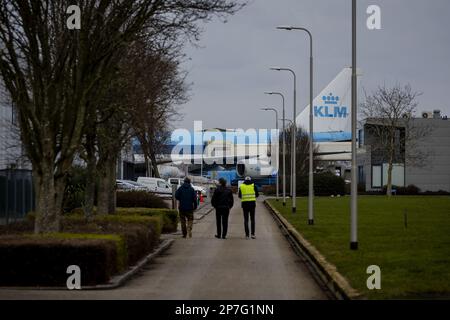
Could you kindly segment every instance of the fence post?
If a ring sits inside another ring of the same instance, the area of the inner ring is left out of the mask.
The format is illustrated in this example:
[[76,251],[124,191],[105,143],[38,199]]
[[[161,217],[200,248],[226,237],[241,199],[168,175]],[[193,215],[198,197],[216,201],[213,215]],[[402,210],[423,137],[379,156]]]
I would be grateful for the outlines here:
[[175,194],[177,189],[177,185],[173,184],[171,185],[172,187],[172,209],[176,209],[176,201]]

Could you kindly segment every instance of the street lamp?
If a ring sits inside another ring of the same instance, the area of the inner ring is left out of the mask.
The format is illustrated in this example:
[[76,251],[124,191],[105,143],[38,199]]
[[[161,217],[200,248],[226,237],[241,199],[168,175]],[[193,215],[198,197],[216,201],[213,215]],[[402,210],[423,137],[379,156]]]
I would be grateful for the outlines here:
[[[278,201],[279,197],[279,181],[278,177],[279,167],[279,153],[277,149],[277,170],[276,189],[276,201]],[[274,111],[275,113],[275,120],[277,135],[278,133],[278,113],[277,109],[273,108],[261,108],[261,110],[266,111]]]
[[282,124],[283,140],[283,148],[282,146],[283,154],[283,178],[282,176],[283,184],[283,206],[286,206],[286,145],[285,124],[285,99],[283,94],[279,92],[265,92],[265,94],[270,95],[277,95],[281,96],[282,100],[282,114],[283,120]]
[[305,31],[308,35],[310,40],[310,105],[309,128],[309,136],[310,140],[309,155],[309,181],[308,204],[308,224],[313,226],[314,222],[314,199],[313,178],[314,180],[313,171],[314,170],[313,163],[313,140],[314,142],[313,133],[313,40],[311,32],[307,29],[302,27],[284,26],[278,26],[277,29],[290,31],[293,30]]
[[296,136],[297,132],[296,127],[296,118],[297,114],[296,109],[296,96],[297,98],[296,89],[296,76],[295,72],[291,69],[287,68],[276,67],[272,67],[271,70],[280,71],[286,71],[290,72],[293,76],[294,82],[294,99],[293,120],[292,147],[292,182],[293,186],[292,195],[292,212],[295,213],[296,211],[296,155]]
[[357,102],[357,40],[356,36],[357,26],[357,17],[356,8],[357,10],[356,0],[352,0],[352,109],[352,156],[351,179],[351,225],[350,246],[351,250],[358,250],[357,229],[357,182],[356,184],[357,177],[356,168],[357,170],[356,159],[356,148]]
[[[293,171],[293,167],[292,154],[291,157],[291,171],[290,188],[290,194],[292,198],[293,186],[292,181]],[[292,120],[285,118],[279,120],[289,121],[289,126],[293,129],[294,122]],[[291,146],[291,150],[292,152],[292,148]]]

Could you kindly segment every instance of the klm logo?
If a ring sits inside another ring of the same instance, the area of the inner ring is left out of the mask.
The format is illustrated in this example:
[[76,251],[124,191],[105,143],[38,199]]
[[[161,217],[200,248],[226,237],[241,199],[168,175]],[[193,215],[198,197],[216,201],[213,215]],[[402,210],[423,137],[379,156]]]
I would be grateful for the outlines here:
[[349,115],[347,106],[340,106],[339,103],[340,99],[339,96],[334,96],[331,92],[328,96],[322,96],[323,102],[323,106],[314,106],[314,116],[321,118],[347,118]]

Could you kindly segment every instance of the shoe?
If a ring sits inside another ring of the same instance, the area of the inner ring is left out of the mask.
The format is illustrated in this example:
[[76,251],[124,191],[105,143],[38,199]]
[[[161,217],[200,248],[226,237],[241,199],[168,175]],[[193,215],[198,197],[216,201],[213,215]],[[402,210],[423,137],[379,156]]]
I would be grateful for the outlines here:
[[181,237],[185,238],[188,236],[184,235]]
[[215,235],[215,239],[216,238],[220,239],[221,237],[217,235]]
[[251,238],[248,236],[246,236],[246,240],[249,240]]
[[222,239],[226,239],[226,236],[223,236]]
[[256,236],[254,235],[251,236],[252,239],[256,239]]

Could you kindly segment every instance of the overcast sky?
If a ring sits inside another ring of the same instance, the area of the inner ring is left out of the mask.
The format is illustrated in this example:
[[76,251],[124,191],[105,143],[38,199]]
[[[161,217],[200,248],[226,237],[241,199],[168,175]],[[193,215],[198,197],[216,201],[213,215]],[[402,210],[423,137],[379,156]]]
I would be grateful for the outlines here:
[[[286,94],[287,115],[292,119],[292,78],[287,73],[270,71],[269,66],[291,67],[296,71],[298,78],[298,113],[308,104],[309,85],[309,42],[305,33],[275,30],[276,25],[291,25],[308,27],[313,34],[315,57],[315,96],[345,67],[351,65],[351,0],[253,0],[242,10],[229,18],[227,23],[215,20],[205,25],[199,48],[187,47],[186,52],[191,59],[184,64],[184,68],[189,71],[189,82],[193,82],[190,101],[182,106],[183,120],[174,125],[178,128],[193,129],[193,120],[203,120],[205,128],[274,128],[274,113],[259,111],[261,107],[281,106],[280,97],[263,95],[263,91],[280,91]],[[358,66],[364,72],[360,84],[368,93],[380,85],[411,84],[412,88],[423,93],[419,100],[419,110],[441,109],[444,114],[450,115],[450,100],[447,95],[450,89],[450,0],[358,0]],[[380,5],[382,12],[382,30],[369,31],[366,27],[366,8],[372,4]]]

